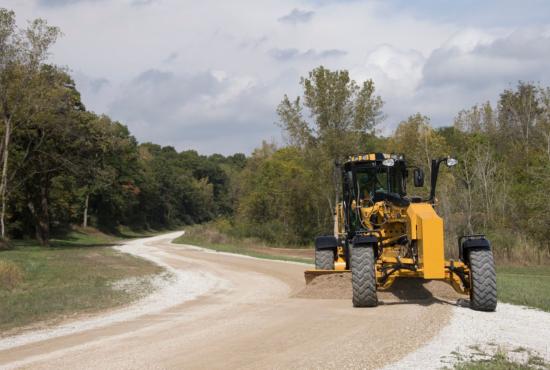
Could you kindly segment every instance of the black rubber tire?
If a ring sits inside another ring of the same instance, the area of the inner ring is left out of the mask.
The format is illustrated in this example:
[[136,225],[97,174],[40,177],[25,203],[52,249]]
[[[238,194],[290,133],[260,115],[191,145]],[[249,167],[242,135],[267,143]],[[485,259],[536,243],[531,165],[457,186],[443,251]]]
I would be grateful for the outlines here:
[[319,270],[333,270],[334,268],[334,251],[331,249],[323,249],[321,250],[316,250],[315,253],[315,268]]
[[469,251],[469,263],[471,284],[470,295],[470,309],[481,311],[495,311],[497,304],[497,294],[496,273],[492,251],[489,249],[474,249]]
[[374,249],[372,246],[352,247],[351,250],[351,268],[352,276],[353,306],[356,307],[375,307],[378,303],[377,294]]

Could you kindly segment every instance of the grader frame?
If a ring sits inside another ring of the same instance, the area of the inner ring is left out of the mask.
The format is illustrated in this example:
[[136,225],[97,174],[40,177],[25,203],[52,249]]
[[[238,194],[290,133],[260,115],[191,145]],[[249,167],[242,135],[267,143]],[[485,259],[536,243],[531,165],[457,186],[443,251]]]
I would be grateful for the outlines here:
[[[406,182],[409,172],[403,156],[375,153],[353,156],[342,166],[343,200],[337,206],[335,212],[335,235],[316,237],[316,268],[305,272],[306,284],[319,275],[347,272],[352,273],[353,301],[355,307],[377,306],[376,290],[388,290],[396,280],[402,278],[417,278],[429,280],[442,280],[448,283],[459,293],[470,296],[470,306],[475,310],[493,311],[496,307],[496,278],[492,253],[489,241],[482,235],[470,235],[459,238],[459,260],[444,260],[444,230],[442,218],[437,215],[435,193],[439,168],[443,162],[450,167],[458,162],[450,157],[432,160],[430,193],[428,199],[406,196]],[[414,168],[413,174],[415,187],[423,186],[424,175],[421,169]]]

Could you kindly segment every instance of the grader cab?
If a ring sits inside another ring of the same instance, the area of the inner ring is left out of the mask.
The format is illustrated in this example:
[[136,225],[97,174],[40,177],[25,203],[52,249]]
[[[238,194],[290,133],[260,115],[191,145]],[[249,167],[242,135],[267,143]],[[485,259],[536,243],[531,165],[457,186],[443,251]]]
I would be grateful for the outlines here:
[[[335,236],[318,236],[315,241],[315,270],[305,271],[306,283],[319,275],[351,271],[353,298],[353,306],[358,307],[372,307],[378,304],[377,291],[388,289],[396,279],[415,278],[445,280],[458,292],[470,296],[470,307],[475,310],[492,311],[496,310],[496,276],[492,252],[489,241],[482,235],[465,235],[458,240],[459,260],[444,260],[444,227],[442,218],[437,215],[435,193],[440,165],[444,163],[450,167],[458,163],[450,157],[431,160],[431,188],[428,198],[407,195],[406,186],[409,170],[403,156],[377,153],[352,156],[341,166],[343,190],[342,201],[337,205],[335,215]],[[415,187],[422,187],[424,183],[424,172],[415,167],[412,172]]]

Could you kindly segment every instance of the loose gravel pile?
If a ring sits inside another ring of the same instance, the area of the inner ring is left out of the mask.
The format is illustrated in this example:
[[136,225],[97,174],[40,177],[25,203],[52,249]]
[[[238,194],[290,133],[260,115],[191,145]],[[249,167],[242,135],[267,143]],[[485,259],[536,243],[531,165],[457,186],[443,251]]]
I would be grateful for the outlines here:
[[[458,294],[453,288],[446,283],[441,281],[426,281],[422,279],[403,278],[397,279],[390,289],[378,292],[378,299],[383,303],[425,301],[442,301],[454,303],[461,298],[467,298],[466,296]],[[299,298],[322,299],[352,299],[351,273],[338,273],[318,276],[293,297]]]
[[[453,316],[450,323],[431,341],[421,348],[409,354],[399,361],[388,366],[384,369],[409,369],[413,368],[434,369],[453,367],[460,357],[469,358],[479,351],[490,354],[500,350],[514,354],[520,348],[550,361],[550,313],[499,302],[496,312],[481,312],[457,305],[453,308]],[[419,279],[398,279],[388,291],[378,291],[379,301],[383,304],[393,304],[404,302],[423,304],[438,303],[455,304],[460,300],[467,301],[468,297],[457,293],[446,283],[441,281],[426,281]],[[350,272],[318,276],[294,296],[298,298],[317,299],[346,299],[351,301],[352,296],[351,277]]]

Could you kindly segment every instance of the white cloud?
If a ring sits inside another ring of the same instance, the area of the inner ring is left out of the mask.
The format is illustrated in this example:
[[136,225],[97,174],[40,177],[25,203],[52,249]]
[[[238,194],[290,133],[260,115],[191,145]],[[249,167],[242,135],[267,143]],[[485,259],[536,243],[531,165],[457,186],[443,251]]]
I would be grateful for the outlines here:
[[[548,28],[525,28],[496,36],[481,32],[465,31],[456,35],[449,42],[434,50],[424,65],[423,72],[424,77],[418,91],[419,95],[438,97],[440,101],[445,100],[442,96],[449,96],[456,102],[454,111],[476,103],[491,100],[495,100],[503,89],[512,87],[520,80],[550,85],[550,71],[547,67],[547,61],[550,57],[550,37],[547,32]],[[443,110],[434,114],[442,121],[444,116],[449,117],[450,113]],[[477,39],[471,35],[478,35]]]
[[309,22],[312,18],[315,12],[311,11],[307,11],[294,8],[291,12],[279,18],[279,22],[292,24],[295,25],[299,23],[305,23]]
[[[546,26],[532,26],[512,23],[514,17],[503,7],[491,17],[491,27],[480,26],[478,18],[472,26],[466,11],[456,13],[456,17],[444,17],[430,13],[431,6],[420,9],[400,5],[399,1],[387,2],[296,0],[236,1],[232,2],[177,0],[19,0],[8,5],[16,11],[20,22],[42,16],[61,28],[65,35],[54,48],[53,62],[73,68],[76,81],[88,109],[107,113],[127,124],[139,140],[175,145],[179,149],[194,148],[209,153],[216,152],[249,151],[263,139],[278,137],[279,129],[274,125],[275,109],[283,94],[296,95],[300,93],[299,78],[321,63],[329,68],[349,69],[356,80],[372,78],[386,103],[386,132],[407,116],[418,111],[433,117],[434,124],[449,124],[457,111],[477,102],[496,98],[501,89],[522,79],[550,84],[550,78],[546,63],[550,56],[550,29]],[[536,6],[530,14],[540,20]],[[504,23],[498,24],[500,13]]]
[[425,62],[425,59],[419,51],[412,49],[399,49],[386,44],[378,46],[371,52],[367,56],[364,68],[364,78],[371,78],[379,84],[386,87],[390,87],[395,90],[397,94],[413,94],[415,89],[422,79],[422,69]]
[[112,116],[125,122],[132,128],[135,135],[142,141],[150,141],[179,146],[184,143],[190,147],[206,150],[207,146],[202,141],[217,142],[217,136],[236,141],[233,145],[226,145],[209,151],[226,151],[230,148],[236,148],[241,145],[240,138],[247,137],[254,137],[257,143],[263,136],[272,134],[271,126],[258,125],[257,117],[271,117],[271,104],[265,104],[265,89],[258,85],[254,78],[246,75],[228,77],[224,71],[209,71],[185,75],[153,69],[143,72],[131,81],[122,85],[120,93],[108,107],[108,111]]
[[301,51],[295,48],[290,48],[284,49],[274,48],[269,51],[269,55],[275,59],[282,62],[286,61],[290,61],[299,59],[322,60],[328,58],[335,58],[343,56],[347,54],[345,50],[333,49],[321,50],[319,51],[312,49]]

